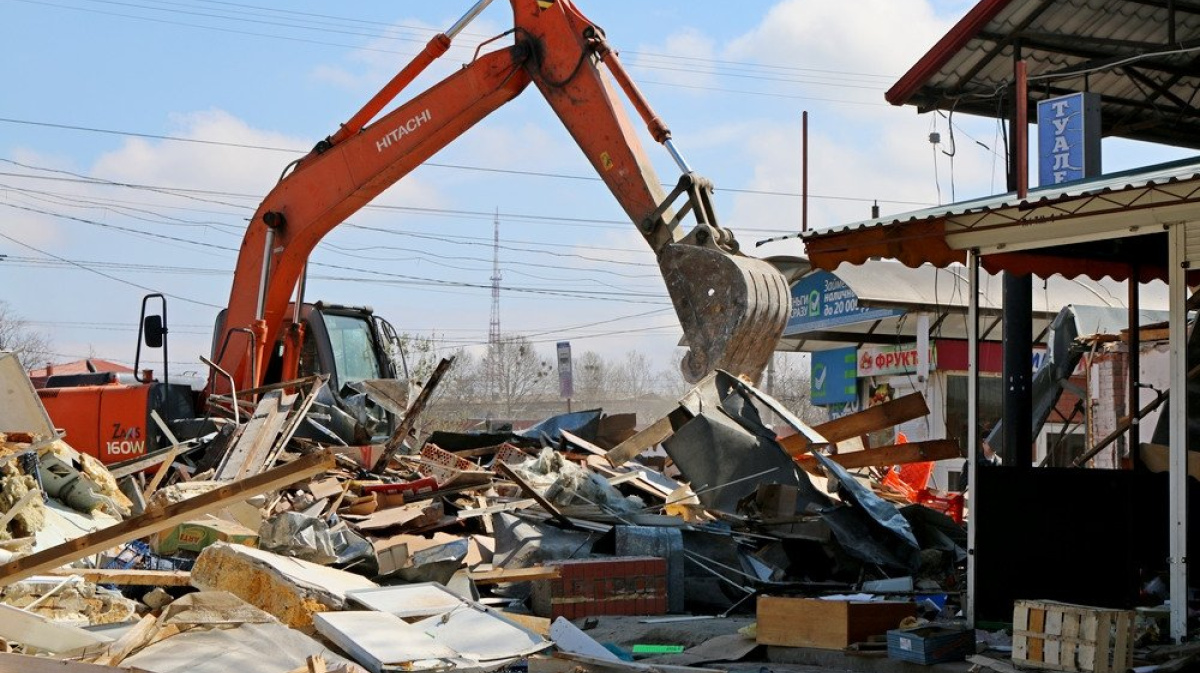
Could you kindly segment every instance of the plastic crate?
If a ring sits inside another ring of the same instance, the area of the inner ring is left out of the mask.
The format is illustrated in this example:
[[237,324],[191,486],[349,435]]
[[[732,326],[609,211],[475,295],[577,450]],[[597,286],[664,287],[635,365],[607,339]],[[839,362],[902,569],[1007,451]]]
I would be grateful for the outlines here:
[[926,626],[910,629],[888,630],[887,635],[887,652],[889,658],[926,665],[963,660],[975,651],[974,629],[960,629],[936,626]]
[[943,513],[959,524],[963,523],[964,497],[962,493],[948,493],[944,495],[939,495],[928,490],[922,490],[917,493],[917,503]]

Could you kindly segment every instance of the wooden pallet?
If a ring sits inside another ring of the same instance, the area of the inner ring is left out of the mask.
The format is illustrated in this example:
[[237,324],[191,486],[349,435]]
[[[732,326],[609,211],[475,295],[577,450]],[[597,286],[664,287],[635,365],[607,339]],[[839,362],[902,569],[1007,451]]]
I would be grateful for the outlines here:
[[1132,666],[1134,631],[1134,611],[1098,608],[1046,601],[1017,601],[1014,605],[1012,659],[1014,663],[1030,667],[1081,673],[1109,673],[1129,670]]

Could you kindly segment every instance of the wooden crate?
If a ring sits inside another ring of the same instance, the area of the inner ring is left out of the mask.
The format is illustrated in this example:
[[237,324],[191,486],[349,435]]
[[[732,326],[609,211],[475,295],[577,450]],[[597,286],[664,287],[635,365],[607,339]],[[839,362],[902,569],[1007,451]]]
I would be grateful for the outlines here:
[[1089,673],[1106,673],[1126,671],[1132,667],[1134,632],[1134,612],[1129,610],[1106,609],[1046,601],[1018,601],[1014,604],[1012,661],[1023,666],[1063,671]]
[[829,649],[843,649],[854,643],[867,641],[871,636],[885,635],[889,629],[895,629],[904,618],[915,615],[915,604],[908,602],[823,600],[787,597],[759,596],[757,604],[757,643],[767,645]]

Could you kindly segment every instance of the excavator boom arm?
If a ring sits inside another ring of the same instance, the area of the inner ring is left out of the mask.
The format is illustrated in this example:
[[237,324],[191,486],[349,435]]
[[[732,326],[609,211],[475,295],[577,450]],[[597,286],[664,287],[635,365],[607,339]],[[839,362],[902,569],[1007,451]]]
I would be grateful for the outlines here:
[[[267,349],[277,341],[286,310],[309,256],[324,235],[497,108],[518,95],[533,81],[657,256],[690,350],[683,372],[692,381],[717,368],[756,379],[763,370],[786,321],[790,299],[784,278],[766,262],[739,255],[733,236],[717,225],[707,181],[690,173],[669,142],[670,134],[626,75],[602,34],[569,0],[510,0],[514,17],[514,45],[483,55],[456,73],[367,126],[369,119],[449,45],[449,37],[440,35],[337,133],[323,141],[277,184],[255,213],[240,251],[225,326],[228,333],[253,335],[252,345],[235,340],[218,355],[218,364],[243,387],[260,385]],[[685,173],[672,194],[665,193],[624,110],[624,103],[604,66],[606,58],[613,74],[656,140],[665,143]],[[698,225],[685,235],[680,228],[680,218],[691,212]],[[675,198],[687,197],[678,214],[671,210]]]
[[[490,52],[356,134],[319,152],[315,150],[300,161],[295,170],[278,183],[256,211],[241,246],[225,322],[226,331],[249,328],[255,333],[253,345],[234,337],[218,356],[217,363],[234,377],[240,387],[248,388],[261,384],[262,363],[252,372],[251,362],[264,363],[267,344],[275,344],[290,300],[310,255],[321,238],[491,112],[518,95],[530,82],[521,64],[519,50],[512,48]],[[258,349],[258,357],[251,358],[250,347]]]

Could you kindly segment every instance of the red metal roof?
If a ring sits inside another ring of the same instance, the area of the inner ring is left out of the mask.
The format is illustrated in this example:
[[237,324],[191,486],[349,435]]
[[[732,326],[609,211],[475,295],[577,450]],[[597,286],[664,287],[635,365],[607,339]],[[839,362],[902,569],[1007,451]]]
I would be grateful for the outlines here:
[[998,12],[1013,0],[983,0],[971,10],[947,34],[943,36],[925,56],[913,66],[884,94],[887,101],[894,105],[904,105],[919,88],[924,85],[952,58],[956,56],[983,27],[993,20]]
[[134,373],[133,369],[122,364],[97,358],[91,358],[83,360],[51,365],[45,368],[34,369],[29,372],[30,378],[45,377],[51,374],[55,375],[78,374],[94,372]]
[[1087,90],[1101,95],[1102,134],[1200,149],[1200,103],[1194,94],[1200,87],[1200,71],[1194,65],[1200,50],[1200,4],[1193,0],[981,0],[885,94],[886,100],[895,105],[913,105],[922,111],[938,109],[992,117],[1008,117],[1011,100],[1014,62],[1018,57],[1028,65],[1030,107],[1045,98]]

